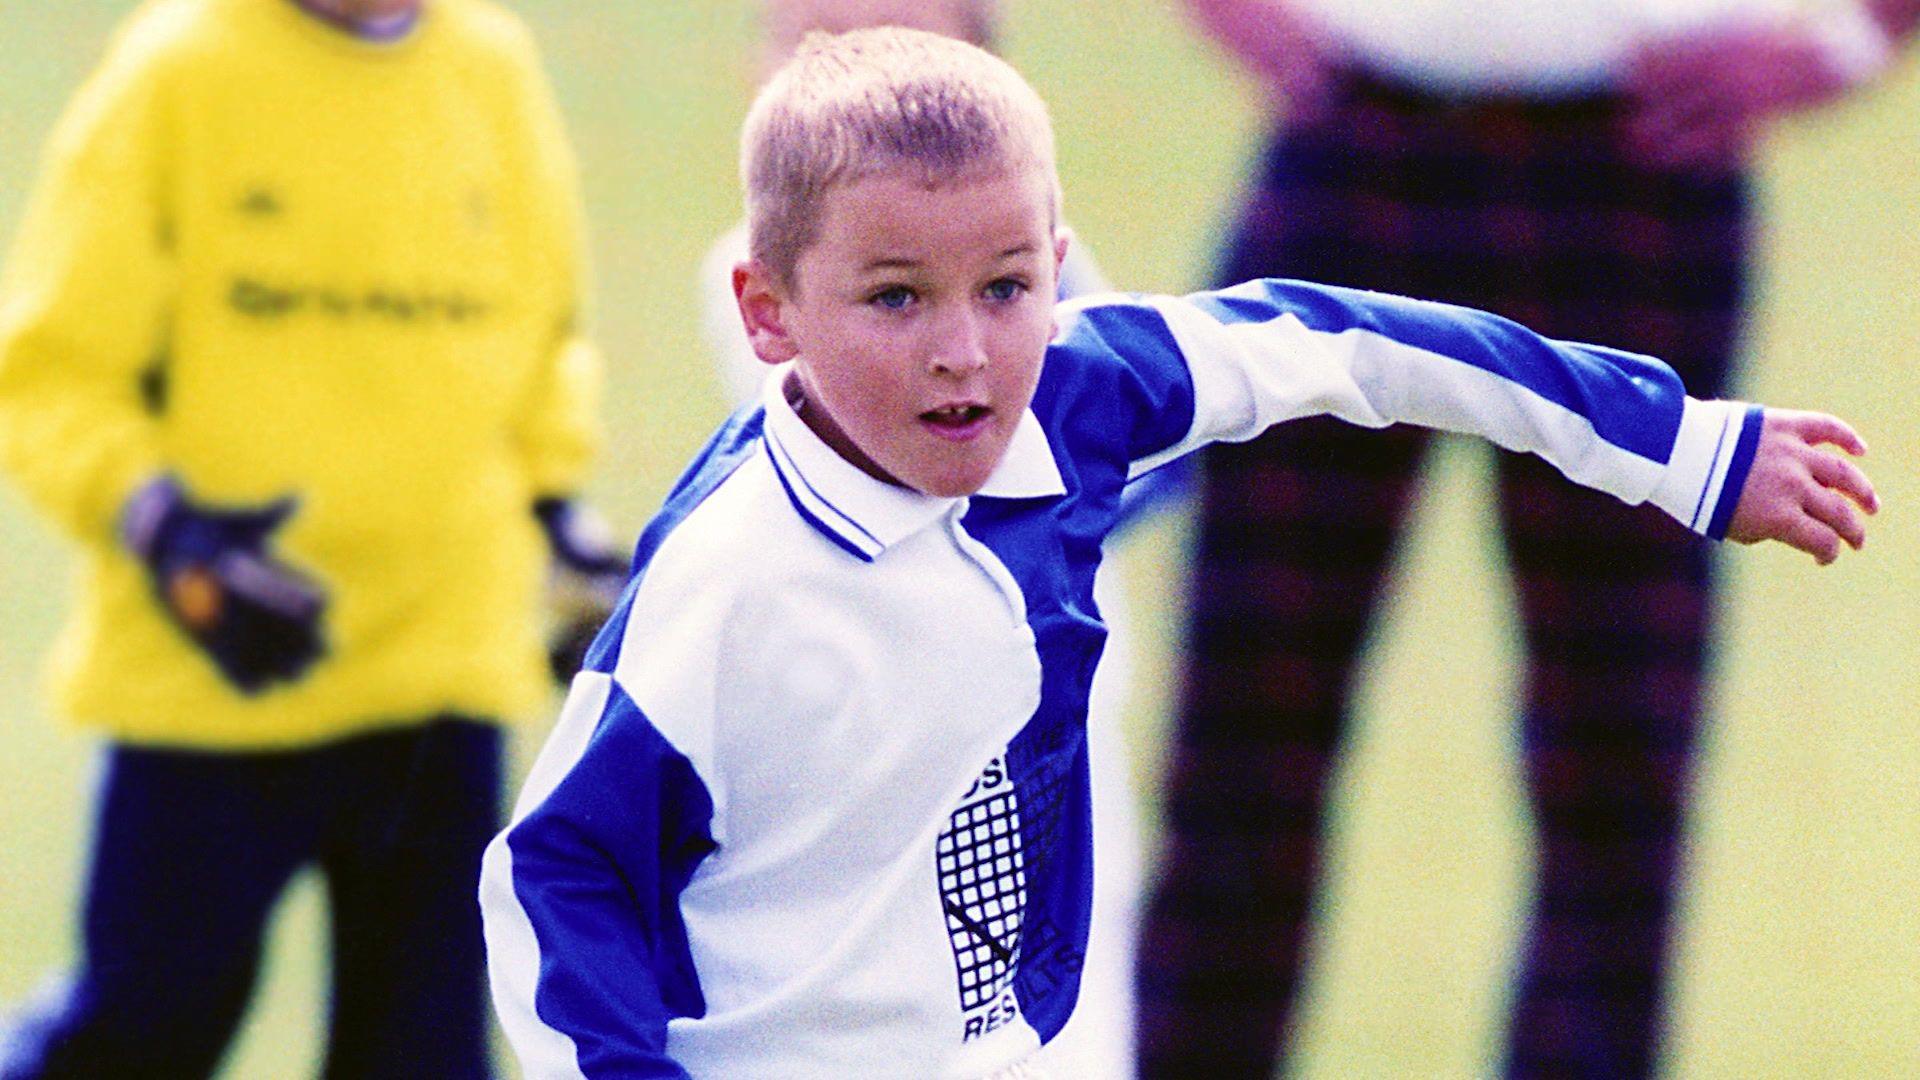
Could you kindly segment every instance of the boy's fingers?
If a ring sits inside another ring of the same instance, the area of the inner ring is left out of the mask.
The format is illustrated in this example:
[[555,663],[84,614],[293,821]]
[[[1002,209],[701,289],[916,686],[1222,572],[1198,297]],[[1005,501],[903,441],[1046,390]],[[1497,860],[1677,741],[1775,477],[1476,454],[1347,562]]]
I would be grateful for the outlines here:
[[1855,506],[1845,497],[1829,489],[1818,488],[1809,493],[1804,503],[1804,508],[1813,518],[1829,527],[1850,546],[1858,551],[1865,543],[1865,526]]
[[1819,565],[1827,565],[1834,561],[1839,553],[1841,540],[1834,530],[1811,516],[1799,513],[1790,521],[1780,538],[1784,542],[1813,556]]
[[1866,454],[1866,445],[1852,427],[1835,417],[1824,413],[1805,412],[1793,414],[1786,418],[1788,428],[1810,445],[1831,444],[1854,456]]
[[1814,452],[1808,456],[1808,467],[1813,478],[1824,487],[1836,490],[1850,498],[1869,513],[1877,513],[1879,506],[1877,494],[1866,474],[1850,460],[1823,452]]

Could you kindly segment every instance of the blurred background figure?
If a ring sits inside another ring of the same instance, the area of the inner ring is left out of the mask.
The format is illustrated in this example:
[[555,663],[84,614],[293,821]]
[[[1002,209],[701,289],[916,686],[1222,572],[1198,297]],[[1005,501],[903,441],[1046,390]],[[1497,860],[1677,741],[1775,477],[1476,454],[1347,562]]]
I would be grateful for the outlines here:
[[[1281,275],[1448,300],[1498,311],[1545,333],[1662,356],[1701,397],[1726,389],[1749,296],[1755,225],[1750,173],[1757,145],[1777,118],[1826,105],[1875,80],[1920,15],[1916,0],[1799,6],[1788,0],[1512,0],[1466,5],[1440,0],[1187,0],[1200,27],[1259,78],[1276,119],[1218,265],[1216,284]],[[1170,766],[1161,879],[1151,896],[1141,951],[1141,1074],[1151,1077],[1270,1077],[1300,985],[1321,861],[1324,799],[1350,716],[1355,674],[1429,439],[1421,432],[1363,430],[1323,420],[1286,425],[1248,445],[1207,452],[1193,571],[1189,650]],[[1537,462],[1502,454],[1496,467],[1499,509],[1527,655],[1520,744],[1536,836],[1537,880],[1512,1006],[1505,1072],[1515,1076],[1644,1077],[1655,1065],[1681,834],[1713,621],[1712,574],[1707,546],[1645,508],[1624,508],[1567,485]]]
[[[1143,863],[1141,826],[1125,728],[1136,629],[1123,590],[1113,572],[1103,571],[1096,580],[1096,600],[1110,632],[1090,701],[1089,742],[1096,851],[1093,919],[1078,1003],[1066,1028],[1044,1050],[1047,1067],[1063,1077],[1130,1077],[1133,1064],[1133,949],[1137,934]],[[996,46],[1001,16],[998,0],[765,0],[760,77],[776,71],[809,32],[838,33],[869,26],[902,26],[950,36],[990,50]],[[744,332],[732,289],[732,269],[748,258],[746,227],[742,221],[713,243],[701,265],[703,323],[719,375],[733,402],[756,403],[770,370],[753,354]],[[1170,506],[1184,490],[1188,469],[1182,462],[1138,479],[1126,492],[1131,522]],[[1102,291],[1109,287],[1085,245],[1075,238],[1060,274],[1061,299]]]
[[549,675],[538,612],[548,564],[606,594],[625,569],[574,497],[591,461],[599,358],[580,335],[580,228],[571,156],[532,41],[515,17],[484,0],[150,0],[127,19],[56,129],[0,284],[0,466],[80,552],[81,594],[54,654],[57,709],[103,738],[77,967],[12,1018],[0,1040],[0,1076],[25,1077],[205,1077],[215,1070],[254,988],[268,913],[296,871],[317,866],[329,896],[333,979],[325,1074],[342,1077],[474,1077],[489,1074],[476,884],[481,850],[500,824],[502,721],[543,704]]

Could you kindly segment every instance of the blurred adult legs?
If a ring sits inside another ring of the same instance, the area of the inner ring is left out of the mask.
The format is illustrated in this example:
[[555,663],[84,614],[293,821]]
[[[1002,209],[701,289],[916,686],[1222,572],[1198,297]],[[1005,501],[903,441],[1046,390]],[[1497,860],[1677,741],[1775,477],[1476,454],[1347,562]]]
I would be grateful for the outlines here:
[[1205,458],[1189,650],[1167,791],[1161,860],[1139,951],[1141,1074],[1147,1077],[1269,1077],[1300,981],[1320,867],[1325,792],[1346,725],[1353,672],[1412,488],[1426,434],[1410,428],[1374,433],[1326,419],[1280,426],[1249,445],[1218,447]]
[[1650,1075],[1655,1054],[1709,619],[1709,570],[1706,546],[1650,508],[1629,508],[1596,493],[1573,490],[1537,461],[1506,458],[1501,461],[1501,497],[1529,657],[1523,719],[1524,768],[1536,829],[1537,881],[1510,1031],[1508,1075],[1531,1077],[1636,1077]]
[[[1317,877],[1324,792],[1350,704],[1354,673],[1419,458],[1410,436],[1305,421],[1243,446],[1208,451],[1185,690],[1175,743],[1161,875],[1149,905],[1140,958],[1143,1076],[1269,1077],[1297,994]],[[1548,335],[1652,352],[1674,365],[1695,397],[1723,390],[1744,296],[1748,201],[1742,176],[1647,170],[1620,150],[1617,109],[1604,98],[1459,106],[1357,77],[1326,116],[1277,136],[1230,243],[1219,281],[1292,275],[1463,303],[1508,315]],[[1686,785],[1710,615],[1706,545],[1671,522],[1573,486],[1536,459],[1501,458],[1501,509],[1528,645],[1523,762],[1538,829],[1539,883],[1518,979],[1507,1071],[1515,1076],[1645,1076],[1656,1046]]]

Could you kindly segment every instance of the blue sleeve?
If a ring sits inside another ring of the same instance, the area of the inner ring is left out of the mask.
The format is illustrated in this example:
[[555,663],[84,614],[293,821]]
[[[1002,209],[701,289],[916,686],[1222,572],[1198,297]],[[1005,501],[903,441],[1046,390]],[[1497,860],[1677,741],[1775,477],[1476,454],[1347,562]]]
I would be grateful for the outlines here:
[[[1652,358],[1591,345],[1549,339],[1501,317],[1467,308],[1297,281],[1263,280],[1186,297],[1100,297],[1063,307],[1063,331],[1054,345],[1070,372],[1094,371],[1116,360],[1133,373],[1116,385],[1142,392],[1121,398],[1146,405],[1147,415],[1133,417],[1130,475],[1134,477],[1209,443],[1250,439],[1276,423],[1322,414],[1371,428],[1403,423],[1482,436],[1508,449],[1539,454],[1573,480],[1631,503],[1651,501],[1694,530],[1706,533],[1740,491],[1736,447],[1755,420],[1742,404],[1691,400],[1672,369]],[[1128,418],[1110,407],[1115,423]]]
[[1148,303],[1115,293],[1063,307],[1062,330],[1050,347],[1033,402],[1034,411],[1065,432],[1076,446],[1100,445],[1130,462],[1148,458],[1175,445],[1192,430],[1195,405],[1193,379],[1163,315]]
[[686,1077],[667,1054],[667,1024],[674,1017],[703,1015],[705,1006],[678,900],[700,861],[713,850],[713,799],[689,760],[668,743],[609,675],[590,670],[577,679],[559,724],[530,776],[514,822],[490,846],[483,871],[482,893],[492,985],[503,1027],[528,1076]]
[[1290,315],[1315,335],[1395,342],[1413,352],[1439,358],[1464,371],[1481,372],[1585,419],[1603,442],[1651,460],[1662,460],[1677,431],[1684,386],[1671,368],[1653,358],[1605,347],[1548,339],[1504,317],[1469,308],[1362,290],[1270,278],[1188,298],[1223,326],[1261,324]]

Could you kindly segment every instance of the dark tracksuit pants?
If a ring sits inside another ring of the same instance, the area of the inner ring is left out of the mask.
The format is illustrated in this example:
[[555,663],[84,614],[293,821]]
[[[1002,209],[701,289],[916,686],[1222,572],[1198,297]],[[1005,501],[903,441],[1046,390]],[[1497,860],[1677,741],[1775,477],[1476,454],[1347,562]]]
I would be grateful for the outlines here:
[[[1406,427],[1377,432],[1322,419],[1283,425],[1254,442],[1206,452],[1191,593],[1194,603],[1167,796],[1166,839],[1140,947],[1141,1066],[1146,1077],[1270,1077],[1300,985],[1312,898],[1319,880],[1327,783],[1348,723],[1356,671],[1429,437]],[[1674,365],[1695,397],[1719,396],[1726,381],[1744,301],[1749,221],[1744,176],[1657,172],[1630,161],[1617,138],[1618,106],[1606,97],[1550,103],[1447,103],[1355,75],[1331,116],[1278,134],[1224,256],[1219,283],[1285,275],[1456,302],[1504,314],[1548,335],[1651,353]],[[1499,453],[1498,508],[1524,629],[1523,767],[1537,828],[1538,878],[1516,989],[1506,1071],[1511,1076],[1643,1077],[1654,1065],[1682,824],[1712,612],[1707,544],[1650,507],[1631,508],[1570,483],[1537,458]]]
[[201,1079],[215,1072],[252,994],[270,910],[296,872],[312,864],[324,874],[331,913],[333,984],[324,1076],[342,1078],[472,1078],[488,1076],[484,960],[477,896],[481,852],[500,825],[502,732],[494,724],[445,718],[289,752],[206,752],[114,746],[104,755],[77,970],[14,1023],[0,1051],[0,1076],[6,1080],[120,1077]]

